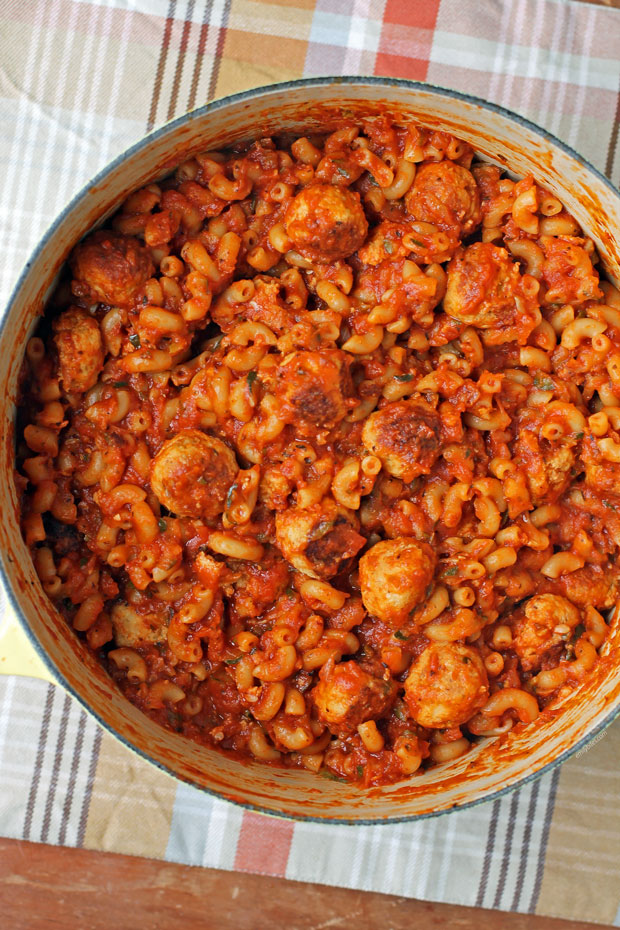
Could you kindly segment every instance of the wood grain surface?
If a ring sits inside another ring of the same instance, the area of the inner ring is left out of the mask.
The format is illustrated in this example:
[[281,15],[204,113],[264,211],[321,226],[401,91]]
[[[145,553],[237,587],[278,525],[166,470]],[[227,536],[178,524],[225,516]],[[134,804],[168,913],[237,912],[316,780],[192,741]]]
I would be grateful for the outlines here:
[[0,839],[0,927],[7,930],[171,930],[180,926],[184,930],[262,930],[266,928],[295,930],[349,930],[353,926],[386,930],[435,930],[442,927],[464,930],[592,930],[592,924],[429,903],[388,895],[334,888],[260,876],[184,866],[119,855]]

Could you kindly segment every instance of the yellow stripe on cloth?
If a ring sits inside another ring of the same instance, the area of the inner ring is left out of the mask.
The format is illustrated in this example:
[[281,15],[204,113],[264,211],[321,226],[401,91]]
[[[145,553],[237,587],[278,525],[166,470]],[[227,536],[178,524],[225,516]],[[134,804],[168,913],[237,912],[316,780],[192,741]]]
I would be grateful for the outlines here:
[[176,790],[175,782],[168,776],[141,759],[107,734],[103,734],[92,792],[83,845],[87,848],[155,858],[163,858],[167,847]]
[[[536,912],[548,916],[572,916],[576,919],[613,923],[620,903],[620,887],[617,880],[620,870],[620,772],[618,765],[620,754],[620,727],[616,726],[606,730],[591,744],[562,766],[546,853],[545,870]],[[587,892],[587,908],[584,908],[584,896]]]

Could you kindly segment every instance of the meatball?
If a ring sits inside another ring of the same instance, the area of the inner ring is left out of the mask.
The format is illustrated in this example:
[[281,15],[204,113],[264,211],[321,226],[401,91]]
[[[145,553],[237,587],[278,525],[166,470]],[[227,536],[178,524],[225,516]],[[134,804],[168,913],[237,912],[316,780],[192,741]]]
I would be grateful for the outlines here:
[[[518,657],[525,672],[539,667],[544,656],[551,647],[558,645],[566,638],[566,630],[562,630],[562,626],[568,626],[571,630],[579,624],[581,617],[577,608],[564,597],[551,594],[543,594],[532,597],[526,604],[523,611],[519,611],[513,623],[513,642],[512,646]],[[559,626],[560,632],[555,631]]]
[[276,515],[276,542],[285,558],[298,570],[311,577],[324,579],[332,577],[340,572],[344,561],[356,555],[366,542],[365,538],[357,532],[357,524],[352,513],[340,507],[331,499],[325,499],[319,504],[313,505],[305,509],[291,508]]
[[347,188],[326,184],[316,184],[305,188],[296,196],[288,208],[285,219],[287,233],[299,251],[311,258],[329,262],[345,258],[353,253],[364,243],[368,230],[368,224],[358,195]]
[[414,720],[422,726],[433,729],[455,727],[464,723],[485,704],[488,696],[488,681],[486,671],[479,653],[471,647],[457,643],[431,643],[413,663],[405,683],[405,699],[410,713]]
[[82,393],[94,386],[104,364],[104,354],[101,334],[98,322],[81,308],[71,307],[64,311],[54,323],[55,334],[54,339],[58,351],[60,375],[66,393]]
[[531,300],[524,299],[518,265],[514,263],[507,251],[488,242],[477,242],[456,254],[448,266],[447,287],[443,304],[445,312],[451,317],[465,324],[477,327],[485,331],[484,336],[486,342],[492,346],[518,339],[520,344],[525,344],[527,337],[540,320],[540,313]]
[[422,399],[392,402],[370,415],[365,422],[362,434],[362,438],[365,448],[380,459],[386,472],[409,483],[420,474],[428,474],[439,454],[440,446],[440,418],[435,409]]
[[157,643],[166,641],[168,620],[166,614],[162,612],[149,611],[142,613],[125,603],[118,603],[113,606],[110,615],[114,631],[114,638],[117,646],[126,646],[133,647],[144,642]]
[[388,709],[395,695],[394,683],[375,678],[364,670],[354,661],[346,661],[332,666],[328,664],[321,673],[319,682],[311,693],[315,705],[320,719],[332,733],[345,736],[354,732],[359,724],[383,715]]
[[70,263],[74,278],[74,292],[105,304],[126,307],[131,305],[149,277],[154,273],[154,266],[148,250],[136,238],[101,230],[88,237],[74,249]]
[[287,356],[277,370],[277,395],[283,399],[290,410],[291,416],[296,421],[320,429],[330,429],[343,419],[347,411],[344,398],[350,389],[350,377],[345,355],[339,349],[318,351],[296,351]]
[[407,619],[413,609],[425,599],[428,587],[432,580],[436,561],[435,553],[428,544],[411,538],[399,538],[376,543],[359,561],[359,578],[363,603],[369,613],[389,623],[398,624]]
[[544,249],[545,259],[542,266],[542,275],[546,290],[541,301],[546,305],[557,303],[564,304],[579,305],[589,300],[598,300],[604,295],[599,287],[599,276],[593,267],[590,256],[582,246],[583,239],[571,237],[544,236],[539,240]]
[[181,517],[201,517],[213,521],[223,511],[227,493],[238,472],[238,468],[234,454],[223,442],[196,429],[189,429],[181,432],[165,443],[151,463],[151,486],[160,503],[169,510]]
[[449,160],[422,165],[418,170],[414,183],[408,192],[405,199],[407,210],[415,220],[432,223],[446,231],[454,231],[457,238],[470,235],[481,222],[481,209],[479,192],[473,175],[469,170]]
[[563,575],[551,583],[553,587],[572,602],[582,608],[591,605],[600,610],[615,607],[620,593],[620,576],[618,567],[610,564],[604,567],[590,564],[580,569]]
[[574,447],[564,442],[552,442],[538,437],[537,432],[543,424],[546,413],[541,417],[528,416],[519,432],[513,453],[513,461],[523,468],[525,475],[532,503],[536,506],[556,500],[568,486],[576,462]]

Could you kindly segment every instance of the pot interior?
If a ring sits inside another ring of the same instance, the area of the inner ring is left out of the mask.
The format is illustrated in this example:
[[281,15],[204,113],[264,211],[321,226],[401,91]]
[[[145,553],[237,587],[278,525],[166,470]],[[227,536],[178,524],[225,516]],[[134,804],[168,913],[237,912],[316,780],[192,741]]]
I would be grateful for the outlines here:
[[[611,659],[620,633],[615,621],[592,677],[563,702],[561,713],[543,712],[534,728],[517,726],[506,735],[481,742],[466,756],[395,785],[366,790],[320,778],[303,770],[286,770],[236,760],[190,742],[157,726],[126,700],[52,606],[42,590],[19,530],[18,497],[13,478],[14,434],[12,425],[0,450],[2,523],[0,529],[6,583],[27,631],[58,679],[108,728],[139,753],[181,779],[230,800],[273,813],[338,821],[383,821],[427,815],[484,799],[537,773],[609,722],[620,704],[620,667]],[[595,241],[609,275],[616,280],[620,261],[620,197],[601,176],[543,132],[495,108],[436,89],[401,82],[324,79],[254,91],[210,105],[168,125],[131,150],[94,181],[63,214],[32,259],[16,291],[1,331],[0,380],[7,387],[0,400],[1,421],[13,425],[18,376],[26,341],[52,287],[55,276],[74,243],[102,217],[112,212],[130,191],[169,173],[185,155],[271,134],[305,134],[334,128],[343,116],[388,113],[398,122],[414,120],[465,139],[481,154],[521,176],[530,173],[562,201]]]

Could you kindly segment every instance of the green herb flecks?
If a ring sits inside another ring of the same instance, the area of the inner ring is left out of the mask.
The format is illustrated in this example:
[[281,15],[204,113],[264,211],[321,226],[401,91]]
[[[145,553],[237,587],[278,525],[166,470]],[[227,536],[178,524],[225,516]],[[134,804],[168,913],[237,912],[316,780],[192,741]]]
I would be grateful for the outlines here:
[[408,639],[407,635],[400,630],[398,630],[394,632],[394,637],[399,640],[404,641]]
[[343,783],[347,784],[347,779],[336,775],[328,771],[321,771],[320,773],[321,777],[326,778],[326,779]]
[[553,391],[555,387],[554,382],[548,377],[540,375],[536,375],[533,382],[534,386],[535,387],[540,390],[547,391]]
[[162,519],[158,519],[158,527],[161,533],[165,533],[167,528],[166,520]]
[[390,240],[386,239],[384,241],[384,247],[385,251],[389,254],[392,254],[394,250],[394,245]]
[[395,380],[402,383],[412,382],[414,375],[410,373],[406,374],[400,375],[395,375]]
[[129,336],[129,340],[133,347],[137,349],[141,348],[141,340],[139,334],[135,333]]

